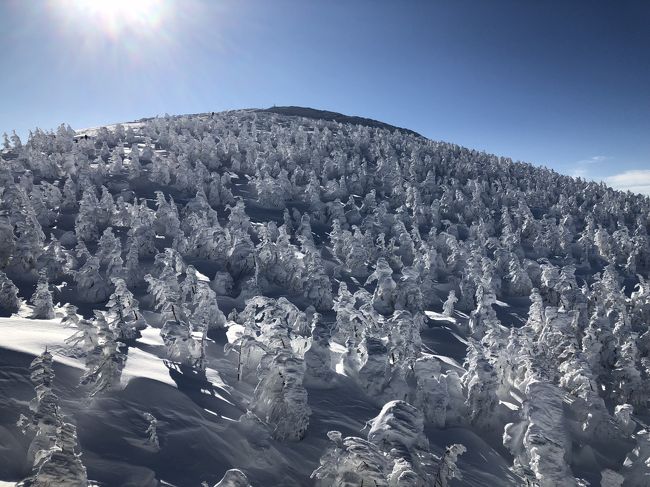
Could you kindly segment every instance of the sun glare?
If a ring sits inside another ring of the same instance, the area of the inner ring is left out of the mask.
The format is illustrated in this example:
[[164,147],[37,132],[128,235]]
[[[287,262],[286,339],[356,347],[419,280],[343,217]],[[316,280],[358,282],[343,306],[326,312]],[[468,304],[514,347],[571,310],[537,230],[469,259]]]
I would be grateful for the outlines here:
[[58,17],[70,28],[81,33],[103,34],[115,39],[127,35],[152,35],[164,19],[169,15],[172,5],[172,0],[51,0],[51,6]]

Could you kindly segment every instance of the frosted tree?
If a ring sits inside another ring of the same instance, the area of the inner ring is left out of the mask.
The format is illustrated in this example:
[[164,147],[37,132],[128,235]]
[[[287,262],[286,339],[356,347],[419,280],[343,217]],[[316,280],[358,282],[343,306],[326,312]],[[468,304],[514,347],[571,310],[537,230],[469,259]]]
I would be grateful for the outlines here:
[[393,311],[396,297],[396,291],[397,285],[392,277],[392,270],[385,259],[383,257],[377,260],[375,271],[367,278],[366,285],[370,284],[375,281],[378,281],[372,299],[373,307],[379,312],[383,314],[388,314]]
[[389,351],[380,338],[367,335],[360,342],[358,347],[354,347],[345,354],[343,358],[344,369],[348,375],[356,379],[361,387],[372,397],[381,398],[388,386],[390,376]]
[[[160,332],[168,353],[168,358],[189,367],[203,369],[205,365],[204,360],[205,349],[204,348],[205,334],[207,330],[203,327],[199,330],[202,335],[200,339],[193,336],[193,330],[190,319],[190,310],[181,298],[181,292],[177,277],[179,273],[176,267],[170,260],[169,255],[160,259],[163,263],[163,268],[158,278],[154,278],[150,275],[145,276],[148,286],[149,293],[153,296],[157,310],[161,312],[164,324]],[[196,323],[201,326],[201,321]]]
[[201,337],[195,337],[192,332],[191,325],[184,319],[179,320],[167,320],[161,329],[160,333],[167,350],[167,355],[169,359],[180,364],[194,369],[201,370],[205,370],[205,330],[201,330]]
[[142,275],[140,270],[139,255],[139,245],[135,239],[130,242],[126,255],[126,258],[124,266],[124,275],[126,282],[130,285],[134,285],[142,279]]
[[128,174],[129,179],[135,179],[141,176],[142,171],[142,167],[140,161],[139,151],[137,145],[133,144],[129,153]]
[[5,268],[12,257],[15,246],[15,238],[13,226],[2,210],[0,208],[0,268]]
[[62,192],[62,196],[61,209],[66,210],[76,210],[78,202],[77,201],[77,186],[73,179],[69,175],[65,181]]
[[343,246],[345,263],[349,270],[351,275],[356,278],[363,279],[367,278],[368,274],[368,262],[371,256],[364,242],[361,230],[357,226],[352,226],[353,234],[347,238]]
[[154,224],[155,220],[155,213],[147,207],[145,203],[134,203],[131,224],[128,233],[127,245],[137,247],[139,256],[150,256],[156,253]]
[[84,188],[82,197],[79,203],[79,211],[75,220],[75,232],[78,238],[87,241],[94,241],[99,237],[98,218],[97,214],[99,206],[99,201],[97,198],[94,188]]
[[421,312],[424,307],[424,303],[419,274],[413,267],[402,267],[402,274],[398,283],[397,294],[395,302],[395,308],[400,309],[407,310],[413,313]]
[[81,268],[73,273],[79,299],[88,303],[97,303],[106,300],[110,294],[110,289],[106,281],[101,275],[99,271],[100,267],[99,259],[95,256],[89,256]]
[[549,383],[532,378],[525,388],[526,400],[520,412],[522,421],[515,423],[509,423],[505,428],[503,438],[504,445],[509,448],[515,457],[515,470],[527,480],[543,487],[550,487],[558,485],[578,486],[567,461],[567,457],[570,447],[570,440],[565,422],[563,407],[563,393],[559,388]]
[[81,455],[76,453],[77,443],[76,427],[70,423],[64,422],[57,428],[55,445],[44,453],[42,459],[35,467],[33,475],[20,484],[26,487],[46,487],[56,485],[63,485],[73,487],[84,487],[88,486],[87,474],[86,469],[81,460]]
[[303,279],[304,295],[317,310],[324,311],[331,309],[333,304],[332,292],[330,280],[325,272],[321,258],[317,250],[311,245],[304,245],[305,256],[303,260],[304,264],[304,275]]
[[349,291],[346,282],[340,281],[337,297],[334,300],[334,304],[333,308],[336,313],[336,325],[335,334],[343,343],[347,338],[352,338],[356,341],[361,340],[359,324],[356,317],[360,314],[355,307],[356,299],[353,294]]
[[307,392],[303,386],[304,364],[302,360],[286,352],[279,352],[271,360],[267,368],[262,368],[260,380],[255,390],[249,408],[253,413],[270,427],[273,437],[278,440],[299,440],[303,438],[308,427],[311,410],[307,403]]
[[132,340],[138,337],[137,329],[141,320],[138,314],[138,302],[128,288],[125,281],[121,278],[113,278],[112,280],[115,290],[110,296],[106,306],[108,310],[107,318],[110,328],[114,330],[116,335],[116,339],[120,341]]
[[157,208],[155,216],[155,225],[157,233],[163,235],[173,238],[181,233],[181,225],[179,217],[179,212],[173,199],[171,196],[169,202],[166,201],[164,194],[160,191],[156,191],[156,204]]
[[166,320],[172,317],[178,321],[179,317],[175,310],[181,299],[180,288],[177,277],[178,273],[174,270],[172,266],[165,265],[158,278],[150,275],[145,276],[145,280],[148,284],[148,291],[154,298],[156,309],[165,315]]
[[494,291],[489,284],[485,282],[481,282],[478,287],[476,293],[476,297],[477,305],[475,310],[470,313],[469,328],[473,338],[479,339],[492,329],[498,329],[500,324],[493,306],[496,301],[496,297]]
[[391,401],[383,405],[379,415],[369,421],[368,440],[384,451],[388,452],[394,449],[404,451],[413,451],[428,448],[428,441],[424,433],[424,419],[420,411],[411,405],[403,401]]
[[0,310],[6,313],[16,313],[20,307],[20,300],[18,297],[18,289],[3,271],[0,270]]
[[99,241],[97,256],[101,266],[105,268],[107,277],[111,278],[118,277],[122,272],[123,267],[122,248],[120,240],[114,235],[111,227],[107,227],[104,231]]
[[458,297],[457,299],[454,289],[450,290],[450,291],[446,300],[443,304],[443,315],[447,317],[452,317],[454,313],[454,306],[458,301]]
[[49,280],[56,281],[65,276],[70,270],[72,266],[73,260],[67,251],[63,247],[59,241],[52,234],[50,241],[40,259],[40,268],[45,271]]
[[628,336],[618,348],[618,355],[612,375],[614,382],[614,387],[613,394],[617,401],[634,405],[639,405],[647,402],[646,389],[643,384],[641,373],[637,367],[638,355],[638,350],[633,336]]
[[334,372],[331,367],[331,355],[329,345],[329,330],[322,321],[320,314],[314,313],[311,326],[311,342],[308,350],[305,351],[304,358],[306,368],[305,375],[305,381],[319,385],[325,385],[330,384],[334,376]]
[[496,392],[498,385],[498,379],[497,374],[493,367],[485,356],[483,347],[478,342],[471,340],[468,346],[468,352],[465,367],[467,371],[463,377],[463,382],[467,390],[467,399],[466,403],[469,410],[471,422],[482,428],[490,428],[499,402]]
[[40,272],[39,279],[35,291],[31,299],[34,308],[33,310],[32,317],[38,319],[51,319],[55,316],[53,307],[52,294],[49,288],[49,284],[46,276],[44,272]]
[[120,383],[122,370],[125,364],[126,358],[125,354],[120,349],[123,344],[116,340],[116,335],[110,327],[103,313],[100,311],[95,310],[95,316],[94,325],[96,329],[97,341],[98,343],[93,352],[87,355],[86,362],[87,369],[81,379],[81,385],[90,386],[89,393],[91,397],[114,389],[118,387]]
[[28,462],[37,470],[48,452],[55,445],[57,428],[61,423],[61,417],[59,409],[59,400],[52,390],[52,383],[55,376],[53,368],[53,358],[51,353],[46,350],[33,360],[29,367],[31,381],[35,388],[36,396],[29,404],[30,412],[29,418],[21,414],[18,425],[24,428],[24,432],[30,431],[35,433],[28,448]]
[[148,424],[147,429],[145,433],[147,436],[147,444],[157,451],[160,449],[159,439],[157,429],[158,421],[154,415],[148,412],[144,412],[143,415]]
[[99,225],[103,228],[109,225],[112,217],[116,210],[114,200],[111,194],[105,186],[101,187],[102,192],[98,207],[97,208],[96,215]]
[[18,220],[14,226],[15,241],[12,261],[16,263],[22,271],[27,272],[33,271],[39,258],[43,251],[45,236],[39,223],[32,207],[29,204],[20,209],[20,215]]
[[192,322],[208,330],[224,328],[226,325],[226,318],[224,314],[219,308],[216,297],[214,292],[204,280],[197,283],[196,292],[192,297],[192,301],[194,308],[191,319]]
[[441,460],[434,478],[434,487],[448,487],[451,480],[455,478],[461,480],[462,476],[460,471],[457,465],[458,457],[467,451],[466,447],[461,444],[454,444],[447,447]]
[[188,265],[185,271],[185,276],[180,284],[180,288],[181,298],[186,301],[192,301],[197,292],[199,283],[198,274],[196,270],[193,265]]
[[417,383],[413,401],[413,405],[422,411],[427,421],[439,428],[445,427],[447,418],[447,409],[450,404],[450,399],[447,385],[446,376],[442,374],[439,362],[433,357],[429,356],[425,356],[417,359],[414,364],[413,370]]
[[525,296],[529,295],[533,287],[532,282],[530,278],[516,257],[513,257],[509,265],[508,273],[505,279],[507,284],[506,285],[508,293],[513,296]]
[[318,478],[318,485],[323,487],[334,486],[359,486],[364,485],[379,487],[389,487],[387,476],[392,466],[378,447],[371,442],[358,437],[349,437],[343,438],[339,431],[329,431],[328,438],[334,443],[320,459],[320,466],[311,474],[311,478]]

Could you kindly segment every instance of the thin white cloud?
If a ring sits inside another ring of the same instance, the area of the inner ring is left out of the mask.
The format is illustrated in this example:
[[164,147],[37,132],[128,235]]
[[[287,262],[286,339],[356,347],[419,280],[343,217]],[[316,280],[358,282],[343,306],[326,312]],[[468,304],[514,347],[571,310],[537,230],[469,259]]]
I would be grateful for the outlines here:
[[605,182],[614,188],[625,191],[629,190],[635,193],[640,193],[650,195],[650,170],[631,170],[605,178]]
[[585,165],[589,165],[598,163],[603,162],[609,159],[609,157],[608,156],[600,155],[596,155],[598,156],[593,156],[587,159],[583,159],[576,162],[577,165],[581,166]]
[[571,176],[586,179],[590,179],[589,174],[588,167],[595,164],[601,163],[610,159],[610,157],[602,155],[597,155],[588,158],[576,161],[573,165],[573,171],[571,172]]

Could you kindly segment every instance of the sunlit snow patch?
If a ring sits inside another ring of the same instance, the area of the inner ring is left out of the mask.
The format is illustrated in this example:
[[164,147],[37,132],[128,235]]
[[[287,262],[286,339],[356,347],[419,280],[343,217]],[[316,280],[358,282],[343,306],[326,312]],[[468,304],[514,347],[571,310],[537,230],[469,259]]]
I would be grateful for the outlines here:
[[229,343],[235,342],[238,338],[244,334],[245,327],[234,322],[230,322],[227,324],[228,328],[226,334]]
[[457,368],[463,370],[463,368],[457,361],[450,357],[442,355],[433,354],[434,357],[447,364]]
[[139,377],[148,378],[154,380],[176,387],[176,383],[172,379],[169,373],[169,369],[165,365],[162,359],[150,353],[141,350],[137,348],[129,348],[126,363],[122,372],[121,381],[122,385],[126,385],[131,379]]
[[164,343],[160,334],[160,330],[156,328],[148,326],[147,328],[141,331],[141,337],[137,341],[142,344],[154,346],[164,346]]
[[513,403],[507,401],[499,400],[499,403],[514,411],[519,410],[519,406]]
[[27,319],[15,316],[10,318],[0,318],[0,348],[36,355],[41,354],[47,346],[52,353],[55,361],[69,366],[84,369],[84,363],[76,359],[59,354],[57,350],[67,347],[65,340],[76,331],[62,325],[59,318],[48,320]]
[[215,388],[221,390],[228,391],[230,388],[222,379],[218,371],[211,368],[207,368],[205,372],[206,374],[206,379],[214,386],[213,390],[207,391],[207,393],[224,401],[234,406],[232,402],[224,397],[215,390]]
[[197,270],[196,273],[196,274],[198,281],[201,281],[210,282],[210,278],[209,278]]
[[435,312],[433,311],[426,311],[424,312],[426,316],[433,320],[438,320],[447,321],[452,323],[456,323],[458,321],[453,317],[443,315],[445,314]]

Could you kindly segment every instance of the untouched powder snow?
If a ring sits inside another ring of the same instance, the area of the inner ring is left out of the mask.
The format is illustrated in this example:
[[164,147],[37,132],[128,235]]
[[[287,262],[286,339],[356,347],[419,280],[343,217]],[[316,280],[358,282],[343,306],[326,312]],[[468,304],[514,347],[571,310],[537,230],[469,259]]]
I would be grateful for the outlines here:
[[46,347],[53,353],[54,360],[65,365],[82,369],[85,367],[83,361],[66,356],[60,352],[68,347],[64,341],[77,330],[62,325],[59,318],[48,320],[25,319],[16,316],[9,318],[0,318],[0,340],[1,348],[34,355],[38,355],[44,351]]

